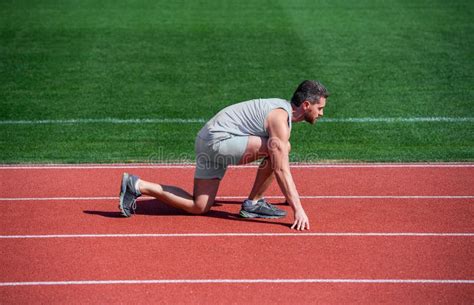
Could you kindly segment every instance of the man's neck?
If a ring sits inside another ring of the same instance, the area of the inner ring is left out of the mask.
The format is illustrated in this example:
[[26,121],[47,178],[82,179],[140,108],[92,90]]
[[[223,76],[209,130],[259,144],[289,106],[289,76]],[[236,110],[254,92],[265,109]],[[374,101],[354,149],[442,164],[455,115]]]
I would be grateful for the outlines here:
[[292,122],[296,123],[300,122],[304,120],[304,114],[300,113],[299,111],[299,107],[297,107],[293,104],[291,102],[292,112]]

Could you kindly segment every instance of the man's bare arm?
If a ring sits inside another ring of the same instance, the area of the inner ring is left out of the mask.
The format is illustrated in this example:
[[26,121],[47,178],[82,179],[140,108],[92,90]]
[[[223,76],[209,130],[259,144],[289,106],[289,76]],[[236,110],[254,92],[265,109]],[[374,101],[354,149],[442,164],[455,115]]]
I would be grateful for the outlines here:
[[295,221],[291,228],[295,228],[299,230],[309,229],[309,221],[300,202],[299,194],[298,193],[290,171],[289,160],[290,145],[289,141],[290,133],[288,125],[288,115],[286,111],[282,109],[275,109],[267,116],[267,129],[269,133],[268,149],[275,175],[280,188],[294,212],[295,216]]

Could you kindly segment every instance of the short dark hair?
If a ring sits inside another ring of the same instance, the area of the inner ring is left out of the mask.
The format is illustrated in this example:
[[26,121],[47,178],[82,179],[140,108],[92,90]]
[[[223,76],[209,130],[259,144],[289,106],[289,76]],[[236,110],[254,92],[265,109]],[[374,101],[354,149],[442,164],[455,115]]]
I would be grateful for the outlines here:
[[304,80],[298,87],[294,93],[291,99],[291,103],[298,107],[302,104],[305,100],[310,102],[312,104],[318,103],[321,97],[325,97],[326,98],[330,95],[326,88],[319,81],[309,80]]

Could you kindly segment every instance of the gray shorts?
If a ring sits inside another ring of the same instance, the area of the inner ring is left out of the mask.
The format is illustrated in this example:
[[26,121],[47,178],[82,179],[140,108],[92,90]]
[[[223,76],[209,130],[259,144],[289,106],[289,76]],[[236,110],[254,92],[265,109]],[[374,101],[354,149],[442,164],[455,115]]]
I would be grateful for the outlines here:
[[231,136],[228,138],[214,143],[210,141],[203,140],[198,136],[195,142],[196,163],[195,178],[200,179],[222,179],[228,166],[238,164],[242,157],[246,149],[248,140],[248,136]]

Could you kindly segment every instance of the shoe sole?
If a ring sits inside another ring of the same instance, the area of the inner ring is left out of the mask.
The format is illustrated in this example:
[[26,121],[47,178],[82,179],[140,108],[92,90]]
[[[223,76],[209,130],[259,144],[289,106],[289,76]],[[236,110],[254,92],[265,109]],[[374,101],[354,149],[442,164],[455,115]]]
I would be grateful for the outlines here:
[[119,206],[122,216],[126,217],[130,217],[131,215],[126,212],[123,207],[123,202],[126,191],[127,183],[129,175],[126,173],[124,173],[122,177],[121,186],[120,197],[119,202]]
[[274,215],[266,215],[254,213],[248,212],[244,210],[241,210],[239,214],[242,218],[259,218],[272,219],[283,218],[287,215],[280,215],[282,216]]

